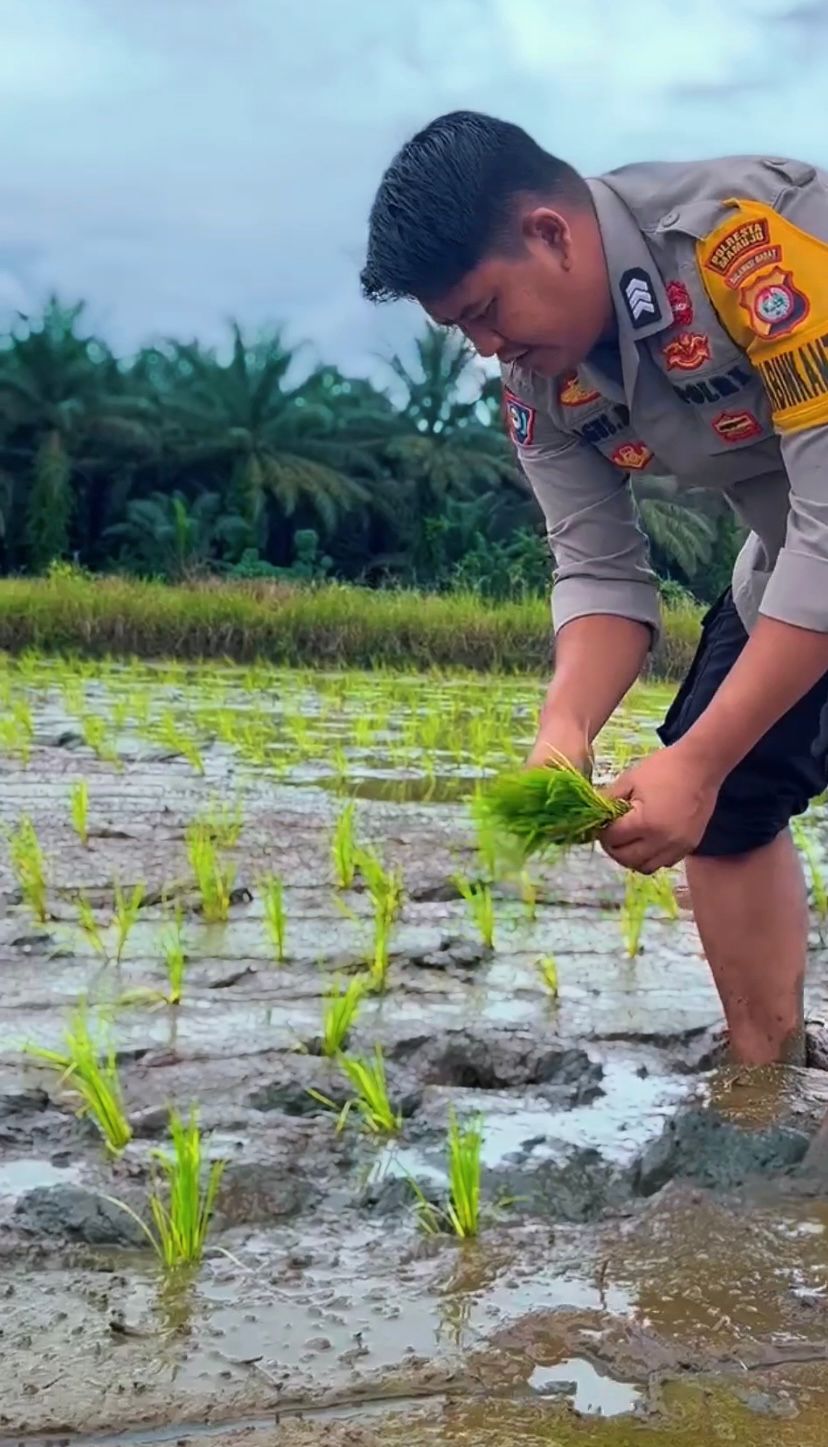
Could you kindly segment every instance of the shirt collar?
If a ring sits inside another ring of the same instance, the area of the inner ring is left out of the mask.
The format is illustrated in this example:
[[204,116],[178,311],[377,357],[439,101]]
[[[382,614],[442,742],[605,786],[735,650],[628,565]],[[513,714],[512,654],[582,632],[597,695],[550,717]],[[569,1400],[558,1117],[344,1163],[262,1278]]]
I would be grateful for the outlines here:
[[644,235],[627,207],[604,180],[596,178],[588,181],[601,233],[618,327],[618,339],[626,393],[631,395],[638,369],[637,343],[673,325],[673,314],[663,281]]

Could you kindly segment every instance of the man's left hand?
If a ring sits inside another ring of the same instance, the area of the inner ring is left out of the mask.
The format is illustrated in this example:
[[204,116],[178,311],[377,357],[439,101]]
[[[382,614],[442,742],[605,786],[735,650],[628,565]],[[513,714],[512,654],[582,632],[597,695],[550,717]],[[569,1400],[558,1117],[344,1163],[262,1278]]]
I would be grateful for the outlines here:
[[610,797],[626,799],[631,806],[628,812],[601,833],[601,843],[607,853],[622,866],[647,875],[674,865],[695,849],[702,838],[715,806],[722,779],[712,776],[706,766],[679,742],[651,755],[625,772],[605,791]]

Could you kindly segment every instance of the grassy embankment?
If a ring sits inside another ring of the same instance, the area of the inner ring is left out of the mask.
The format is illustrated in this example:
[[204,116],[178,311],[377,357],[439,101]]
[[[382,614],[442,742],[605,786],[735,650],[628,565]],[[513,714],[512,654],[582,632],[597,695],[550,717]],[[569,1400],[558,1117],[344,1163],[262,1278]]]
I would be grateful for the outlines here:
[[[97,578],[63,573],[48,579],[13,578],[0,581],[0,649],[16,654],[28,648],[90,656],[129,655],[145,658],[224,658],[238,662],[264,658],[282,665],[401,669],[460,668],[544,674],[550,665],[550,616],[546,599],[489,604],[472,595],[424,595],[407,591],[377,591],[334,583],[310,589],[279,584],[210,582],[178,587],[117,577]],[[698,636],[700,611],[692,607],[665,609],[663,635],[652,658],[651,675],[668,680],[680,678],[689,664]]]

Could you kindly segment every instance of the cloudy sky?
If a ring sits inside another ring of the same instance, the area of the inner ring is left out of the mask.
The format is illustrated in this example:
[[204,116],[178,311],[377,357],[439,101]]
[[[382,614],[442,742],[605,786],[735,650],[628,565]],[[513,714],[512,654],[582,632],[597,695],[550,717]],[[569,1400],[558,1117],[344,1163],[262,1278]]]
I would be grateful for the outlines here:
[[828,0],[441,0],[0,0],[0,123],[4,152],[0,183],[0,323],[36,305],[49,290],[88,300],[94,321],[122,352],[166,333],[218,341],[229,315],[255,326],[284,320],[293,339],[309,338],[318,353],[354,371],[372,371],[377,351],[404,344],[414,326],[411,307],[371,309],[357,293],[367,210],[382,169],[400,142],[435,114],[459,107],[481,108],[521,123],[542,142],[591,174],[631,160],[760,151],[828,162],[825,98],[828,78]]

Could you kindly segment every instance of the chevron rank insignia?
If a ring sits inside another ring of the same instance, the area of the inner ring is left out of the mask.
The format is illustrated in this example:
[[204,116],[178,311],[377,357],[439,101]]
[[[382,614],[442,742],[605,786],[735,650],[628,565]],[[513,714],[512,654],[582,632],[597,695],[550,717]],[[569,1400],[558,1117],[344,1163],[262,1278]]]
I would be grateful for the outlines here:
[[620,280],[621,291],[633,329],[639,329],[658,323],[661,319],[661,307],[654,293],[651,277],[645,269],[637,267],[624,272]]
[[536,410],[513,394],[509,389],[504,389],[504,404],[508,428],[513,441],[518,446],[529,446],[533,440]]

